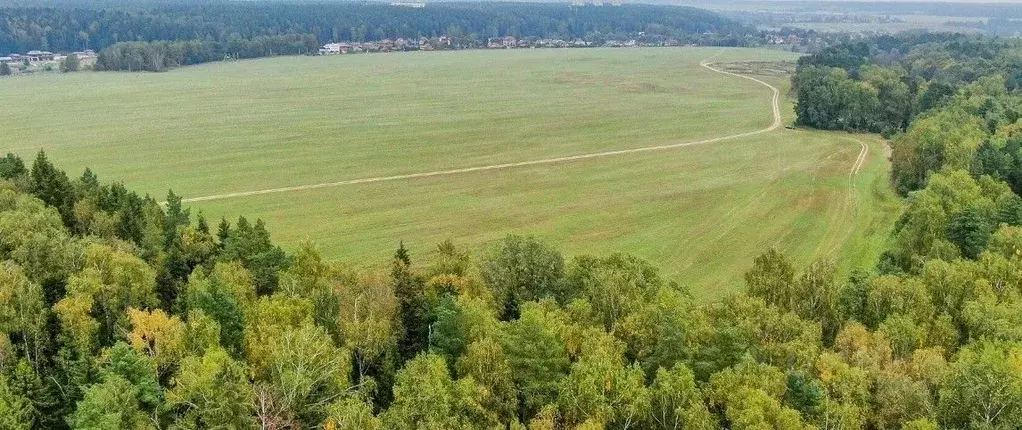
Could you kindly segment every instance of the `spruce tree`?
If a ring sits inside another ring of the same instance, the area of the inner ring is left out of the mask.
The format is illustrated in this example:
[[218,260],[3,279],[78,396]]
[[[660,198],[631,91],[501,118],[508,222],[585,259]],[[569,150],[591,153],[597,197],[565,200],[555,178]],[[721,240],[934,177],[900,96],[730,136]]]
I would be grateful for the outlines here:
[[179,235],[179,228],[185,227],[190,224],[190,210],[182,208],[182,198],[170,190],[167,197],[165,224],[164,222],[166,246],[169,246],[174,239]]
[[430,324],[426,299],[424,295],[424,280],[412,272],[410,266],[411,261],[407,251],[402,242],[393,259],[392,266],[392,277],[395,295],[398,300],[401,329],[398,346],[400,358],[404,361],[409,360],[428,347],[429,324]]
[[73,187],[65,172],[55,168],[48,160],[44,151],[39,151],[31,171],[32,191],[36,196],[49,205],[55,207],[60,214],[66,226],[74,226],[74,221],[73,207],[75,202],[75,195]]
[[24,163],[21,158],[13,154],[9,153],[4,158],[0,158],[0,179],[14,179],[23,176],[28,172]]

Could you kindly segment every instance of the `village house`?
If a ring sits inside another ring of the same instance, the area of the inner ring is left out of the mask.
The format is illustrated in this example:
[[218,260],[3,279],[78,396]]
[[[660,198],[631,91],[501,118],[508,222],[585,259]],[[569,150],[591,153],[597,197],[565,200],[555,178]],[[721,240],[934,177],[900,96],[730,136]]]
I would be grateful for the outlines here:
[[25,57],[30,62],[53,61],[56,55],[51,52],[47,51],[43,51],[33,50],[26,53]]
[[514,48],[518,46],[518,40],[513,36],[507,36],[503,37],[496,37],[488,39],[487,48],[495,49],[508,48]]

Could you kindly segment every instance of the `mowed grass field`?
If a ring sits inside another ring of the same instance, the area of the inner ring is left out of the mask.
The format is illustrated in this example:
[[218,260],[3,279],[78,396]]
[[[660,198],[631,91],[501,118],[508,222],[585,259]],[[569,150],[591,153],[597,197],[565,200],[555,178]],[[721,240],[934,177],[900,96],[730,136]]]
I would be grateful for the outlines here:
[[[771,124],[770,90],[760,84],[701,68],[699,62],[712,56],[714,63],[795,60],[793,54],[768,50],[682,48],[476,51],[281,58],[202,65],[159,74],[85,73],[0,79],[0,91],[14,101],[0,112],[5,149],[30,157],[42,147],[57,164],[75,173],[88,166],[105,179],[121,180],[134,189],[163,197],[169,188],[187,198],[336,181],[524,161],[701,140],[763,129]],[[288,247],[313,239],[328,256],[364,266],[383,265],[401,240],[421,263],[443,239],[475,251],[509,233],[537,235],[568,254],[629,252],[650,260],[701,298],[717,297],[740,286],[741,273],[769,246],[779,247],[802,265],[815,258],[845,256],[842,267],[871,263],[897,211],[884,183],[887,168],[881,143],[867,137],[868,156],[860,172],[850,175],[862,147],[846,135],[782,129],[760,135],[695,146],[531,166],[199,202],[191,206],[211,218],[245,216],[265,219],[276,240]],[[786,77],[761,77],[786,92]],[[785,120],[790,121],[790,104],[784,104]]]

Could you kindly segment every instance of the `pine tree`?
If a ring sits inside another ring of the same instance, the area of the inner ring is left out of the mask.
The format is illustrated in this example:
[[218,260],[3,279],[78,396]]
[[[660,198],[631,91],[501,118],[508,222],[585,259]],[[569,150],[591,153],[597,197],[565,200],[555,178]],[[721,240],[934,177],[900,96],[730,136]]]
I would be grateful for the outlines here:
[[40,151],[31,169],[32,193],[49,205],[55,207],[61,215],[65,225],[74,226],[74,218],[73,209],[75,201],[75,193],[70,180],[64,172],[55,168],[47,158],[44,151]]
[[0,179],[13,179],[24,175],[28,172],[22,159],[14,154],[8,153],[4,158],[0,159]]
[[12,70],[9,65],[5,62],[6,63],[0,63],[0,76],[9,76],[13,74]]
[[398,347],[400,356],[403,361],[409,360],[428,347],[429,325],[430,324],[426,299],[424,293],[424,280],[411,272],[410,265],[411,261],[407,251],[402,242],[395,254],[392,265],[392,277],[395,295],[398,300],[401,331]]
[[182,208],[182,198],[170,190],[167,197],[165,225],[165,243],[169,246],[174,239],[179,235],[179,228],[188,226],[190,223],[190,210]]
[[210,235],[210,230],[209,225],[204,215],[200,212],[197,216],[197,223],[196,230],[204,235]]
[[226,245],[229,238],[231,234],[231,226],[229,222],[224,218],[222,218],[218,226],[218,230],[217,234],[218,240],[218,248],[222,251]]

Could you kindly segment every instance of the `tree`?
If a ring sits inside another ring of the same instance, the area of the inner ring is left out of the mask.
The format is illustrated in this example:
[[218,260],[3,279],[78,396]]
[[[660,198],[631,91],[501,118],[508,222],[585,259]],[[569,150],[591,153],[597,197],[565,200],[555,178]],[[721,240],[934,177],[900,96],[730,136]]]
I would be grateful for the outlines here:
[[99,384],[94,385],[86,391],[83,400],[79,402],[75,411],[68,420],[68,424],[73,428],[89,428],[104,429],[127,428],[138,429],[155,428],[144,413],[140,409],[137,398],[137,389],[129,382],[123,378],[114,376]]
[[628,350],[628,356],[634,358],[643,368],[648,377],[655,375],[659,369],[672,369],[679,363],[690,362],[698,356],[698,346],[708,338],[711,330],[703,313],[698,311],[692,299],[686,293],[670,289],[664,288],[654,297],[624,319],[615,334],[626,342]]
[[220,344],[230,352],[237,354],[241,352],[246,319],[243,303],[239,299],[237,289],[215,277],[206,277],[200,268],[190,278],[186,287],[187,307],[190,312],[199,311],[215,320],[220,328]]
[[334,290],[339,300],[339,323],[341,336],[344,346],[351,349],[355,368],[353,383],[366,395],[388,397],[388,381],[392,376],[392,364],[388,363],[387,357],[393,357],[396,351],[399,326],[397,311],[398,303],[393,290],[393,285],[387,280],[374,277],[365,277],[349,282],[341,282],[335,285]]
[[182,360],[179,373],[172,381],[170,389],[166,395],[167,404],[176,412],[176,423],[181,426],[191,428],[247,428],[253,425],[252,389],[249,383],[246,370],[242,364],[235,361],[222,349],[213,349],[200,356],[189,356]]
[[514,373],[515,381],[522,398],[519,410],[519,418],[526,421],[538,412],[540,408],[554,401],[561,381],[566,376],[570,364],[563,338],[561,337],[562,325],[555,316],[535,304],[526,304],[521,310],[521,318],[506,325],[502,344]]
[[753,268],[746,272],[744,276],[749,296],[762,297],[767,303],[791,310],[795,301],[802,298],[794,296],[792,289],[795,273],[793,268],[783,255],[775,249],[771,249],[754,260]]
[[282,249],[273,245],[263,222],[259,220],[253,225],[243,217],[239,218],[234,228],[230,228],[226,222],[221,223],[220,238],[220,260],[224,262],[238,261],[251,272],[257,293],[264,295],[274,292],[278,284],[278,274],[287,268],[289,264],[288,258]]
[[709,430],[717,427],[716,420],[704,404],[701,394],[696,384],[694,373],[681,363],[669,369],[660,368],[649,390],[651,406],[647,421],[650,428],[669,429],[682,429]]
[[650,407],[649,391],[644,384],[644,373],[639,366],[627,366],[622,358],[621,345],[607,333],[587,338],[580,357],[571,367],[570,372],[563,382],[558,397],[558,405],[565,424],[569,426],[580,425],[587,422],[601,423],[607,426],[626,429],[636,425],[649,415]]
[[36,371],[41,370],[40,361],[48,344],[47,321],[50,310],[46,303],[41,286],[29,280],[20,267],[9,261],[0,262],[0,333],[5,333],[9,335],[17,335],[20,340],[17,345],[23,357],[30,361]]
[[781,403],[787,386],[786,377],[778,368],[764,364],[757,364],[751,361],[744,361],[735,366],[713,375],[710,379],[706,391],[707,398],[711,407],[722,411],[729,428],[738,429],[777,428],[791,429],[804,428],[805,426],[799,413]]
[[75,72],[79,71],[80,65],[80,61],[77,55],[73,53],[67,55],[60,63],[60,71],[64,73],[71,72]]
[[474,392],[474,382],[470,379],[455,382],[449,375],[447,366],[440,356],[429,354],[423,354],[409,361],[404,368],[397,373],[393,389],[394,403],[380,416],[384,427],[395,429],[446,429],[473,428],[470,412],[479,407],[468,394]]
[[[155,271],[143,261],[132,255],[105,245],[91,245],[84,252],[84,270],[68,279],[67,296],[58,303],[57,308],[58,313],[67,323],[68,328],[89,326],[70,322],[74,320],[85,322],[95,314],[96,334],[100,345],[111,345],[116,336],[129,331],[126,309],[150,307],[155,304]],[[93,335],[82,332],[75,337],[90,339]]]
[[982,341],[962,349],[951,364],[947,378],[941,385],[938,406],[940,421],[943,427],[970,428],[1017,428],[1022,425],[1022,347],[1015,343]]
[[564,275],[564,259],[559,253],[535,238],[511,235],[506,237],[488,251],[483,258],[480,267],[483,280],[490,287],[502,308],[502,319],[512,319],[518,316],[520,303],[550,297],[565,299],[561,286]]
[[499,422],[508,423],[516,421],[518,406],[517,390],[514,380],[514,372],[511,365],[499,343],[488,336],[469,344],[464,354],[457,360],[457,375],[462,378],[472,378],[482,388],[486,395],[479,399],[479,403],[485,410],[494,415]]
[[994,229],[992,225],[980,211],[974,208],[969,208],[963,212],[952,217],[948,225],[947,235],[949,240],[958,246],[964,256],[968,258],[975,259],[986,248]]
[[411,261],[402,242],[394,256],[391,272],[394,293],[398,301],[398,312],[400,319],[402,332],[398,344],[399,353],[403,361],[412,358],[428,348],[430,326],[432,322],[425,294],[424,278],[413,273],[410,266]]
[[270,347],[268,383],[274,397],[275,408],[286,423],[291,421],[312,425],[323,422],[327,416],[326,407],[350,391],[349,373],[351,372],[351,355],[349,351],[335,347],[328,334],[319,327],[306,323],[296,329],[286,330]]
[[0,374],[0,428],[16,430],[27,430],[32,428],[32,411],[30,401],[12,390],[6,376]]
[[647,302],[666,286],[656,269],[646,262],[637,258],[621,254],[614,254],[606,258],[597,258],[585,256],[579,257],[573,261],[566,280],[567,290],[581,295],[591,304],[596,315],[607,331],[614,332],[619,321],[641,307],[642,303]]
[[68,421],[73,428],[153,428],[157,427],[146,411],[154,414],[162,401],[162,390],[157,379],[155,367],[147,360],[135,354],[133,350],[124,343],[119,343],[108,350],[100,371],[102,381],[87,388],[83,399],[79,402],[75,411]]
[[1,63],[0,64],[0,76],[9,76],[13,73],[9,65],[5,62]]
[[355,397],[345,397],[331,404],[327,409],[327,417],[324,423],[324,428],[340,430],[378,430],[383,428],[381,422],[373,413],[371,405]]
[[73,210],[75,199],[74,190],[70,180],[64,172],[54,167],[49,161],[44,152],[40,150],[32,167],[30,175],[32,183],[32,192],[42,201],[58,210],[65,225],[72,226],[74,221]]
[[163,310],[143,311],[131,308],[128,313],[132,328],[127,337],[128,342],[137,353],[142,354],[152,360],[162,375],[177,366],[186,353],[186,326],[177,315],[168,316]]

